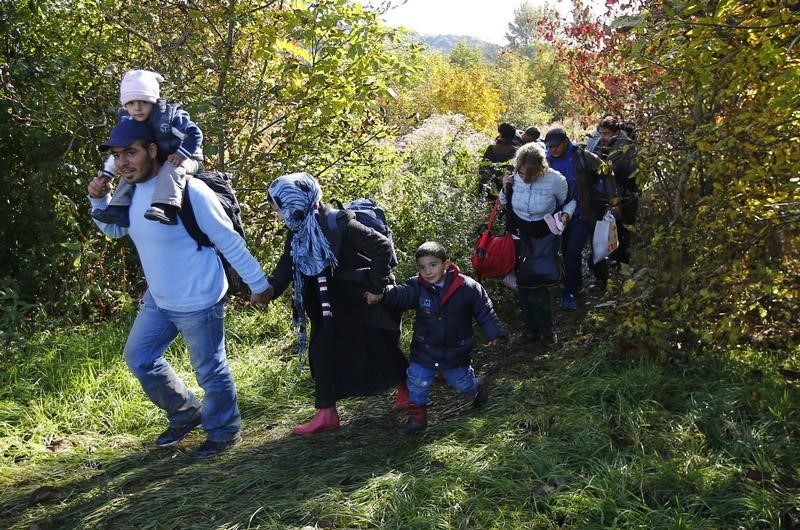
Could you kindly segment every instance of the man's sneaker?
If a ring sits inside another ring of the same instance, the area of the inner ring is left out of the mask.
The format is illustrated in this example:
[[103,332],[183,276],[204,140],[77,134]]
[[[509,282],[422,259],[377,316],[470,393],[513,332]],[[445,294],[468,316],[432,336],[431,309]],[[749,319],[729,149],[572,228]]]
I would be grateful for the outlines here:
[[144,216],[147,220],[157,221],[163,224],[170,225],[177,225],[177,208],[170,206],[159,206],[153,205],[145,211]]
[[199,458],[209,458],[217,455],[238,444],[242,441],[241,434],[237,432],[233,438],[225,441],[214,441],[207,439],[205,441],[193,454],[194,457]]
[[571,293],[563,293],[562,308],[565,311],[577,310],[577,304],[575,295]]
[[158,437],[155,442],[157,446],[166,448],[174,446],[184,438],[194,429],[200,425],[201,421],[201,418],[198,414],[194,419],[187,423],[180,426],[171,426]]
[[486,404],[488,400],[488,394],[486,380],[482,377],[478,377],[478,389],[472,404],[473,408],[479,408]]
[[121,227],[129,227],[129,206],[108,205],[105,209],[94,209],[91,214],[94,219],[107,224],[115,224]]

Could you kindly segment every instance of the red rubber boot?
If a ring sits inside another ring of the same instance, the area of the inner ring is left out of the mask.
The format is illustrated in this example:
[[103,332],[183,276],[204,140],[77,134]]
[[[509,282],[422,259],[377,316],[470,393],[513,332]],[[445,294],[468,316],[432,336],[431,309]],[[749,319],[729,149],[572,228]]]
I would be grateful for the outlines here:
[[409,408],[409,391],[406,383],[402,383],[397,387],[397,391],[394,403],[390,409],[394,411],[399,410],[405,410]]
[[295,427],[291,432],[296,435],[311,435],[322,431],[339,429],[339,417],[335,406],[325,408],[318,409],[314,417],[308,422]]

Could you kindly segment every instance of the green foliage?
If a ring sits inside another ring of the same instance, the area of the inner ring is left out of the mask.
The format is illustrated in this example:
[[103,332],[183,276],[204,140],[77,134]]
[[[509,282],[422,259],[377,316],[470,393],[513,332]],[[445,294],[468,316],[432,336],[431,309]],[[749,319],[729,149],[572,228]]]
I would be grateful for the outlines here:
[[560,58],[555,46],[538,42],[535,46],[536,51],[534,59],[531,63],[532,76],[542,87],[545,93],[542,103],[544,107],[552,116],[552,120],[561,120],[568,116],[571,116],[582,113],[573,95],[574,89],[570,82],[570,66]]
[[20,329],[20,324],[28,319],[34,306],[21,300],[18,294],[18,288],[15,282],[11,281],[4,285],[0,285],[0,342],[5,342],[8,340],[23,336],[26,330]]
[[449,61],[437,53],[423,55],[423,65],[416,84],[402,96],[402,105],[408,114],[415,113],[424,118],[438,114],[457,113],[468,117],[477,129],[488,133],[496,128],[499,117],[505,107],[500,92],[489,80],[490,67],[482,62],[466,68]]
[[639,122],[643,125],[640,180],[648,183],[647,248],[642,252],[650,266],[649,274],[628,284],[630,299],[623,320],[627,333],[661,344],[679,342],[721,348],[754,341],[780,350],[798,341],[796,315],[800,313],[800,231],[800,180],[796,177],[800,158],[800,66],[796,59],[800,22],[796,11],[767,1],[745,3],[719,0],[703,8],[671,2],[645,13],[636,29],[636,42],[630,49],[630,57],[641,65]]
[[475,131],[464,115],[434,115],[400,140],[404,162],[402,169],[391,181],[386,182],[384,190],[390,206],[391,224],[398,249],[407,257],[405,263],[411,267],[406,275],[413,274],[413,254],[417,247],[426,240],[440,241],[447,248],[450,258],[468,272],[470,254],[474,245],[475,228],[483,220],[485,205],[478,202],[473,192],[476,188],[477,171],[480,155],[490,138]]
[[439,54],[431,53],[425,55],[422,70],[416,80],[401,93],[403,115],[416,114],[424,118],[436,114],[458,113],[467,116],[477,129],[488,134],[494,134],[497,124],[502,121],[508,121],[520,127],[537,124],[542,125],[550,121],[554,102],[562,100],[561,87],[555,86],[559,77],[563,81],[565,77],[563,69],[554,66],[552,53],[542,55],[551,59],[543,64],[540,58],[533,59],[526,57],[522,51],[503,50],[490,62],[485,61],[478,49],[461,42],[450,53],[446,59]]
[[512,123],[519,128],[523,129],[531,125],[542,126],[550,122],[552,117],[545,102],[547,94],[545,87],[540,80],[540,76],[535,73],[531,61],[525,59],[514,53],[504,53],[499,56],[495,65],[490,74],[493,84],[500,92],[502,100],[505,106],[505,110],[500,117],[500,121]]
[[519,78],[505,81],[527,92],[532,92],[532,105],[523,104],[524,99],[510,89],[505,95],[508,113],[524,113],[520,120],[511,122],[521,124],[545,124],[550,118],[560,120],[572,114],[578,113],[578,107],[575,95],[570,90],[570,79],[571,69],[558,48],[570,46],[565,42],[554,42],[553,27],[558,24],[558,13],[550,6],[538,7],[524,0],[514,11],[514,18],[508,25],[506,36],[508,43],[508,50],[500,55],[498,63],[501,69],[510,67],[502,63],[525,61],[529,69],[529,73],[515,72],[526,81],[526,87],[519,87]]
[[125,305],[140,286],[136,256],[122,243],[101,240],[89,220],[84,187],[100,161],[95,150],[115,122],[119,80],[126,69],[145,67],[165,74],[162,97],[183,103],[205,134],[204,149],[210,163],[238,175],[239,198],[243,201],[251,246],[264,256],[272,256],[275,240],[272,221],[264,220],[261,212],[267,183],[282,173],[304,170],[319,176],[324,186],[341,195],[354,195],[378,188],[382,176],[376,168],[392,163],[391,152],[379,147],[392,128],[384,121],[384,106],[391,100],[392,86],[400,86],[413,72],[414,53],[376,19],[376,14],[346,0],[325,0],[317,3],[235,1],[202,3],[142,1],[46,2],[2,2],[0,25],[6,38],[0,62],[4,64],[0,92],[0,183],[3,205],[0,220],[0,280],[5,286],[13,277],[18,298],[58,317],[104,315]]
[[[61,281],[67,277],[76,255],[63,243],[82,240],[81,229],[87,208],[83,197],[84,177],[95,165],[94,144],[99,138],[99,130],[110,122],[102,111],[115,97],[103,90],[103,76],[95,67],[100,51],[109,46],[97,6],[83,2],[68,6],[62,3],[4,1],[1,5],[0,25],[4,35],[2,85],[0,89],[0,186],[4,207],[0,213],[0,277],[4,283],[13,277],[18,297],[26,303],[42,303],[53,307],[60,302],[63,292]],[[61,304],[58,313],[74,314],[69,304]]]
[[455,47],[450,52],[448,56],[450,63],[456,66],[466,69],[477,68],[485,63],[482,52],[476,47],[467,45],[465,41],[459,41]]
[[535,58],[537,54],[535,44],[542,41],[539,29],[541,21],[555,17],[555,13],[553,9],[547,6],[543,7],[535,6],[527,1],[523,1],[514,11],[513,20],[508,23],[508,31],[505,36],[508,41],[510,49],[520,51],[529,58]]
[[[201,463],[186,455],[204,439],[199,430],[173,449],[156,449],[151,442],[164,426],[163,414],[147,401],[119,354],[129,322],[107,323],[30,336],[25,344],[0,358],[0,510],[5,527],[102,528],[180,527],[193,528],[292,528],[308,526],[347,528],[789,528],[798,521],[796,459],[798,448],[797,356],[790,379],[776,369],[770,357],[751,350],[736,350],[724,358],[706,357],[694,364],[629,361],[603,339],[599,322],[607,315],[593,311],[569,343],[556,352],[509,346],[498,351],[479,347],[475,361],[492,374],[492,393],[487,407],[477,412],[445,385],[434,385],[427,432],[417,437],[397,436],[396,426],[404,417],[389,411],[391,395],[345,400],[338,404],[342,419],[341,430],[310,437],[291,436],[290,429],[311,414],[309,379],[296,373],[286,306],[268,311],[230,310],[227,348],[239,391],[245,441],[224,456]],[[193,388],[184,346],[177,342],[167,355]]]

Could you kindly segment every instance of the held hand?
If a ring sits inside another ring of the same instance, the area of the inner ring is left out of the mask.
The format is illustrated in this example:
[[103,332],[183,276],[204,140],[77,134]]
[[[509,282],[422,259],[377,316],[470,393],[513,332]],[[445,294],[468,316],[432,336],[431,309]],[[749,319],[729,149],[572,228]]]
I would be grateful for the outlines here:
[[383,299],[383,294],[376,294],[366,291],[363,296],[367,304],[374,305],[380,303]]
[[110,181],[102,172],[98,171],[97,175],[90,181],[87,187],[87,191],[90,196],[94,198],[101,198],[111,193],[112,187]]
[[513,183],[514,176],[513,173],[507,173],[503,178],[503,187],[504,187],[512,183]]
[[181,164],[185,159],[186,158],[177,153],[173,153],[167,157],[167,161],[171,163],[172,165],[176,166],[180,166]]
[[561,217],[562,224],[566,226],[570,218],[570,216],[568,213],[564,212],[562,212]]
[[266,309],[268,305],[273,298],[275,293],[274,286],[270,285],[267,290],[261,293],[252,293],[250,300],[252,304],[262,307]]

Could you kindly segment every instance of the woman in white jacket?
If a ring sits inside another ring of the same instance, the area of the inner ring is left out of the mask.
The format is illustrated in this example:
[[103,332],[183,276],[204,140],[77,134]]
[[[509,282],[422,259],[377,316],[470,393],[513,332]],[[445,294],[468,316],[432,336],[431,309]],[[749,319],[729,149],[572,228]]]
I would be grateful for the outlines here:
[[552,254],[547,262],[557,264],[559,244],[558,237],[575,210],[576,204],[574,200],[568,200],[568,186],[565,176],[549,167],[544,150],[536,143],[529,143],[518,149],[515,159],[515,172],[504,178],[499,202],[507,206],[507,229],[513,233],[517,250],[517,276],[518,298],[526,329],[522,337],[531,342],[539,340],[549,344],[557,343],[557,336],[553,328],[552,307],[549,287],[559,280],[548,277],[547,271],[531,270],[533,260],[528,260],[530,253],[526,249],[534,249]]

